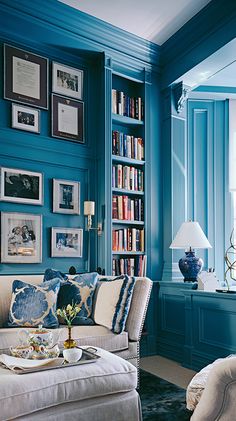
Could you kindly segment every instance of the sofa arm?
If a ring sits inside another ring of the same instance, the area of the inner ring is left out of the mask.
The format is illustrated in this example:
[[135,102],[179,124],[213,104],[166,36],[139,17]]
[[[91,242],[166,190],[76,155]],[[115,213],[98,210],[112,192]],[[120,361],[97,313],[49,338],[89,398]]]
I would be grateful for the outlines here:
[[133,293],[125,330],[128,332],[129,339],[132,341],[137,341],[140,339],[145,318],[150,297],[152,286],[152,281],[148,278],[136,278],[136,280]]
[[232,358],[226,359],[214,367],[209,374],[206,385],[201,398],[191,418],[191,421],[227,421],[235,419],[236,407],[236,357]]

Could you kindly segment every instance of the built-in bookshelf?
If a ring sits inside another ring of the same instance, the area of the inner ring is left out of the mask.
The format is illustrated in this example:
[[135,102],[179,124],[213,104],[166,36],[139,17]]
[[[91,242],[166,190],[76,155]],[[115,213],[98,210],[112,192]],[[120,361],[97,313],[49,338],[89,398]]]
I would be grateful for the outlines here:
[[112,131],[111,135],[112,149],[112,233],[112,271],[113,275],[127,274],[133,276],[144,276],[146,273],[146,244],[145,191],[145,107],[144,100],[145,92],[144,83],[130,79],[113,73],[112,78]]

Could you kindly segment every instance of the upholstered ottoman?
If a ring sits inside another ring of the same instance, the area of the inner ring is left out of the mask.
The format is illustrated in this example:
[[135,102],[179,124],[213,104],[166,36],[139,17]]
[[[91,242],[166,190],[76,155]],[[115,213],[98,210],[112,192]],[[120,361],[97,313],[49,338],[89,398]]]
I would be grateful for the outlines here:
[[20,375],[0,367],[0,421],[13,420],[29,421],[33,420],[62,421],[74,420],[99,421],[137,421],[141,420],[141,413],[139,395],[135,389],[137,385],[137,370],[132,364],[121,358],[104,350],[98,349],[101,358],[95,362],[76,366]]

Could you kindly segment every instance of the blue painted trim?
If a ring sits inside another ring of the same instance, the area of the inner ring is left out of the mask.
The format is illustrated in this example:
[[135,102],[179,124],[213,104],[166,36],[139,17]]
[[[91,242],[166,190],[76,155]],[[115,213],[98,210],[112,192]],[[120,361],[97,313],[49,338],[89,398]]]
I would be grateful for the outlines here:
[[201,85],[194,89],[193,88],[193,92],[204,92],[221,93],[236,93],[236,87],[224,86],[207,86]]
[[214,0],[207,5],[168,40],[161,46],[162,86],[163,90],[182,75],[208,57],[231,40],[236,37],[236,3],[232,0],[226,0],[222,6],[222,0]]

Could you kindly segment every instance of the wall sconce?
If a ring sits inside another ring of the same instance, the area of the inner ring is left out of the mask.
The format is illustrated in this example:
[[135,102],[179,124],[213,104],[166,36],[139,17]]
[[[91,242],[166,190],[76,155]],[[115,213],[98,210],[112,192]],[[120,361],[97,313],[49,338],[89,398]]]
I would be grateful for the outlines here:
[[96,215],[95,214],[95,202],[93,201],[84,201],[84,215],[87,216],[87,231],[94,230],[96,230],[99,236],[103,235],[102,234],[102,223],[98,223],[98,226],[96,227],[92,227],[92,216]]

